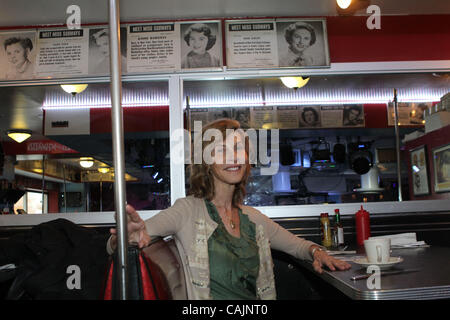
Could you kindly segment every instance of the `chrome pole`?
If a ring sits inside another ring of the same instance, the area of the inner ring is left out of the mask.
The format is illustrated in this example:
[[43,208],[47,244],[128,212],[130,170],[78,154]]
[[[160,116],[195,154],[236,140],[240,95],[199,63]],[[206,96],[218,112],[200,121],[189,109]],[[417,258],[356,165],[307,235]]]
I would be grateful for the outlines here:
[[125,172],[124,149],[123,118],[123,111],[121,103],[122,97],[121,74],[120,30],[119,0],[109,0],[109,27],[110,49],[111,98],[112,108],[111,114],[112,128],[113,153],[115,173],[115,180],[114,187],[117,231],[118,269],[118,280],[120,291],[120,300],[127,300],[128,296],[127,289],[128,280],[127,263],[127,249],[128,243],[127,226],[126,203]]
[[66,167],[64,163],[63,166],[63,170],[64,186],[63,184],[64,190],[63,189],[64,195],[64,212],[67,213],[67,201],[66,184],[66,173],[65,171]]
[[396,88],[395,90],[394,88],[394,98],[393,102],[394,110],[395,132],[396,143],[396,147],[397,169],[397,173],[398,195],[398,201],[402,201],[402,194],[401,175],[401,168],[400,147],[400,142],[399,131],[398,118],[399,120],[398,113],[397,92]]
[[100,186],[100,212],[104,211],[103,210],[103,208],[102,204],[103,200],[102,191],[103,193],[102,186],[102,179],[100,182],[99,188]]
[[190,104],[190,100],[189,96],[186,96],[186,123],[187,131],[190,135],[191,133],[191,117]]
[[45,155],[43,155],[42,162],[42,204],[41,213],[44,214],[45,212],[45,195],[44,191],[45,187]]

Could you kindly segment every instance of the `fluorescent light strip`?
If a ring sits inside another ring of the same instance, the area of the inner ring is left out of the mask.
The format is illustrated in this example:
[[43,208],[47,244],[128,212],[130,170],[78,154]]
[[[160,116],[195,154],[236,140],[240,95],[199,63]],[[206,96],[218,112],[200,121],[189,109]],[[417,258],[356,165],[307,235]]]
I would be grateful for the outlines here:
[[[253,107],[276,106],[289,106],[312,105],[328,105],[351,104],[386,104],[393,101],[387,99],[383,100],[365,100],[357,100],[335,101],[301,101],[287,102],[265,103],[241,104],[237,104],[225,103],[214,105],[190,105],[190,108],[194,109],[209,108],[242,107]],[[410,103],[427,102],[435,102],[440,99],[426,99],[418,98],[416,99],[407,99],[397,100],[400,102]]]
[[[73,109],[86,108],[111,108],[111,100],[109,88],[100,88],[94,93],[90,93],[88,92],[74,96],[75,97],[65,94],[61,94],[60,90],[54,90],[47,93],[43,105],[43,109],[54,108],[69,108]],[[122,104],[123,107],[163,106],[169,105],[168,93],[167,90],[159,88],[151,88],[143,90],[129,89],[124,89],[122,96],[123,97]]]
[[262,106],[265,104],[262,102],[247,102],[227,101],[217,101],[219,102],[210,103],[202,102],[199,104],[190,104],[191,109],[192,108],[208,108],[213,107],[211,108],[230,107],[247,107],[258,106]]
[[[94,109],[99,108],[97,109],[106,108],[111,108],[111,104],[101,105],[97,105],[99,104],[93,105],[50,105],[44,104],[41,108],[45,110],[48,109],[86,109],[86,108],[90,109]],[[149,107],[168,106],[169,102],[156,103],[152,101],[148,101],[150,102],[141,103],[140,105],[134,104],[122,104],[122,107],[126,108],[141,107]]]
[[[232,88],[206,96],[201,90],[186,91],[186,95],[190,97],[190,108],[252,107],[265,106],[283,106],[329,104],[361,104],[388,103],[393,100],[393,92],[388,89],[377,89],[338,91],[332,91],[323,89],[287,90],[267,90],[265,102],[259,90],[246,91],[240,88]],[[98,97],[90,96],[85,98],[69,97],[58,95],[46,98],[43,105],[43,109],[72,109],[95,108],[111,108],[109,91],[103,90]],[[123,107],[169,106],[169,101],[166,90],[141,91],[135,90],[124,96]],[[443,88],[437,89],[398,89],[398,102],[436,102],[450,90]]]
[[[260,95],[251,99],[244,99],[240,100],[234,96],[222,94],[223,100],[217,99],[219,101],[211,101],[207,99],[195,96],[190,99],[190,108],[221,107],[270,106],[314,105],[321,104],[369,104],[388,103],[393,101],[393,93],[389,90],[371,89],[369,90],[358,90],[346,92],[340,91],[331,93],[325,90],[305,91],[301,94],[296,93],[299,91],[291,91],[271,92],[267,93],[265,103]],[[418,90],[398,90],[398,102],[434,102],[439,101],[442,96],[449,91],[444,89],[426,90],[420,89]]]

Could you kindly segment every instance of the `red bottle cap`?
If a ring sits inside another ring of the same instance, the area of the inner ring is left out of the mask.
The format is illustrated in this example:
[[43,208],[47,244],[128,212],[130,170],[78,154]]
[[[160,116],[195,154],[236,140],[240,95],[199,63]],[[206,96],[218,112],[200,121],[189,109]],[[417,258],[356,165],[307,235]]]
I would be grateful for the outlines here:
[[362,213],[367,213],[368,215],[369,212],[365,210],[364,209],[362,205],[361,204],[361,209],[359,211]]

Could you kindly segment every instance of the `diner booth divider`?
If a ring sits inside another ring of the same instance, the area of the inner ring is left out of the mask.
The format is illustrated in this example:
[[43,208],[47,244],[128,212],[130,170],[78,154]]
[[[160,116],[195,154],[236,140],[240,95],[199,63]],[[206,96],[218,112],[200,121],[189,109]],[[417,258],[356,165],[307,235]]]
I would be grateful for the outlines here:
[[[377,236],[411,232],[416,232],[418,240],[425,241],[428,245],[450,247],[450,210],[440,212],[422,212],[371,214],[370,219],[372,236]],[[317,275],[300,265],[298,260],[280,251],[272,250],[274,265],[275,281],[278,300],[326,300],[347,299],[344,294],[319,279]],[[321,229],[318,217],[299,217],[297,218],[277,218],[273,220],[297,236],[321,244]],[[356,235],[354,215],[342,215],[342,220],[346,244],[354,248],[356,244]],[[82,227],[95,232],[99,241],[94,248],[106,248],[106,241],[109,236],[109,229],[115,225],[83,225]],[[30,232],[32,226],[27,227],[4,227],[0,229],[0,248],[15,236]],[[176,264],[171,263],[171,269],[164,270],[179,270],[166,275],[170,286],[178,297],[182,296],[180,284],[180,278],[184,275]],[[176,254],[176,249],[174,245],[169,243],[169,246],[160,244],[153,248],[153,255],[161,257],[165,261],[173,259],[173,253],[167,252],[168,247]],[[5,298],[14,279],[12,276],[11,278],[0,283],[0,298]],[[103,279],[106,272],[106,259],[104,267],[98,274],[99,279]],[[333,216],[330,220],[333,224]]]

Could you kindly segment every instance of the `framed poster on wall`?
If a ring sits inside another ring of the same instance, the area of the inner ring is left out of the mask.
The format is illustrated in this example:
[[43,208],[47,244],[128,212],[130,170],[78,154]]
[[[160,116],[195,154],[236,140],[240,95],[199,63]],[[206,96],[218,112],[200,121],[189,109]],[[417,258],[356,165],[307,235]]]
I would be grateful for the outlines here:
[[36,43],[36,31],[29,31],[23,32],[19,31],[17,32],[4,32],[0,33],[0,42],[1,46],[0,53],[0,80],[24,80],[33,79],[35,76],[35,71]]
[[36,64],[35,73],[37,78],[61,78],[77,76],[84,76],[89,74],[89,29],[87,28],[73,30],[63,29],[42,29],[38,30],[38,37],[36,57]]
[[427,156],[426,149],[425,145],[410,150],[410,157],[412,182],[413,192],[414,196],[427,195],[430,193],[427,165]]
[[129,25],[128,32],[128,45],[127,50],[128,62],[128,73],[162,72],[173,71],[217,71],[221,70],[223,64],[221,26],[221,21],[217,20],[207,21],[177,22],[168,22],[137,24]]
[[276,39],[275,22],[272,20],[236,20],[236,21],[226,21],[226,47],[227,67],[231,69],[236,68],[273,68],[278,66],[278,60]]
[[179,25],[173,22],[159,23],[133,24],[128,26],[127,47],[127,73],[142,73],[155,72],[174,71],[180,69],[180,48]]
[[226,45],[227,67],[231,69],[238,68],[278,68],[282,67],[291,68],[304,68],[329,67],[330,63],[326,25],[326,19],[276,19],[263,20],[253,19],[251,20],[230,20],[226,21],[225,29],[226,35]]
[[[432,108],[432,103],[430,102],[413,103],[409,102],[399,102],[398,105],[398,125],[419,125],[423,126],[425,122],[424,118],[424,114],[426,110]],[[395,124],[394,106],[393,103],[388,103],[387,109],[388,123],[389,126],[394,126]]]
[[276,24],[278,49],[279,67],[326,67],[330,66],[330,62],[328,46],[326,23],[324,19],[302,19],[300,20],[277,20]]
[[180,23],[180,57],[181,69],[189,71],[207,69],[220,69],[223,63],[222,58],[222,32],[221,23],[218,19],[217,21],[196,21]]
[[432,150],[434,169],[434,178],[435,182],[434,184],[435,192],[446,192],[450,191],[450,144],[436,148]]

